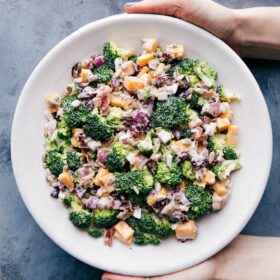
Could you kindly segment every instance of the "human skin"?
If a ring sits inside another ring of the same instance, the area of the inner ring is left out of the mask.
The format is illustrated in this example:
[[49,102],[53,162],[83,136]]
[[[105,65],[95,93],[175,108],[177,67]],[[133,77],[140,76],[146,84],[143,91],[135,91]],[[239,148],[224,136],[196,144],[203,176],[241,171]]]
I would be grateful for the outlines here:
[[[213,257],[206,261],[189,269],[163,276],[150,277],[150,280],[231,280],[236,279],[241,280],[255,279],[253,280],[271,280],[280,279],[280,268],[279,264],[280,258],[280,239],[276,237],[263,237],[239,235],[238,237],[225,248]],[[103,280],[144,280],[146,277],[136,277],[104,273],[102,279]]]
[[148,13],[168,15],[176,17],[192,23],[201,27],[207,30],[224,41],[229,45],[242,57],[249,57],[256,58],[280,60],[280,7],[263,7],[243,9],[229,9],[210,0],[146,0],[125,6],[126,13]]

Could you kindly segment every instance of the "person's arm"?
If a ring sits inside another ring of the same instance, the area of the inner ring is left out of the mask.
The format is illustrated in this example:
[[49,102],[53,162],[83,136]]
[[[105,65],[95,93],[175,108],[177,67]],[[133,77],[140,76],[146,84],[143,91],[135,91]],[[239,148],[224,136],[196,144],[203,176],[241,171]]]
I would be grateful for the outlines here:
[[252,8],[236,10],[227,8],[210,0],[145,0],[140,2],[133,2],[134,4],[126,5],[124,10],[128,13],[150,13],[174,16],[197,25],[207,30],[223,40],[235,50],[241,57],[249,57],[280,60],[280,7],[270,8],[261,7],[259,8]]
[[[150,277],[151,280],[184,280],[188,279],[195,280],[216,280],[220,279],[227,280],[234,279],[245,280],[249,279],[260,280],[264,279],[269,280],[280,279],[280,267],[279,263],[280,255],[280,238],[272,237],[261,237],[240,235],[229,245],[215,256],[204,262],[187,270],[164,276]],[[102,278],[102,280],[145,280],[145,277],[135,277],[111,274],[112,273],[105,273]]]

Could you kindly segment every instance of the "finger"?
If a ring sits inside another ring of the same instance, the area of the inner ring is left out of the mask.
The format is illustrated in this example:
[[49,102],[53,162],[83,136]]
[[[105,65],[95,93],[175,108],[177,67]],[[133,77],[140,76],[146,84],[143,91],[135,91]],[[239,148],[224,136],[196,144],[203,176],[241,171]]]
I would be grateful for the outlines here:
[[127,3],[124,8],[127,13],[145,13],[160,14],[176,16],[178,11],[181,7],[180,2],[175,0],[143,0],[145,1]]
[[128,276],[116,274],[112,274],[112,273],[105,272],[102,276],[102,280],[145,280],[145,277],[140,277]]

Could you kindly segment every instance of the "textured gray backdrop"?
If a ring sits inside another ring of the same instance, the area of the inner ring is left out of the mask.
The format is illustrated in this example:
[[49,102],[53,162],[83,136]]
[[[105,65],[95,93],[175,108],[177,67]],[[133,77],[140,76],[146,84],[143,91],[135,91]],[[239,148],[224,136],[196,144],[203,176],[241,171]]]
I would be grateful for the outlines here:
[[[46,1],[34,0],[0,0],[0,97],[0,194],[0,280],[10,280],[81,279],[100,279],[101,271],[82,263],[69,255],[52,242],[41,230],[33,220],[24,205],[17,189],[12,170],[10,152],[10,135],[13,115],[17,100],[25,82],[36,65],[51,48],[66,36],[87,23],[122,11],[124,1],[112,0],[50,0]],[[279,186],[280,176],[279,168],[280,158],[280,131],[279,127],[280,123],[280,94],[279,90],[280,82],[280,62],[274,62],[250,60],[246,62],[256,78],[263,92],[271,115],[274,137],[274,150],[272,168],[268,185],[262,200],[255,214],[244,230],[244,234],[280,236],[280,190]],[[225,5],[237,8],[241,8],[253,6],[275,6],[280,5],[280,0],[224,0],[219,2]]]

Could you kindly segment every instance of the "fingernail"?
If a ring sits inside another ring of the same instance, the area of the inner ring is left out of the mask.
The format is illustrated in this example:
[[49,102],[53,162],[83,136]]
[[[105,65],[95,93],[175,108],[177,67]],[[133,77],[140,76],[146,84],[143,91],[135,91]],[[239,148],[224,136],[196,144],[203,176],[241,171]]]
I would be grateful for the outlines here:
[[130,7],[135,5],[139,2],[134,1],[136,2],[128,2],[124,4],[126,7]]

